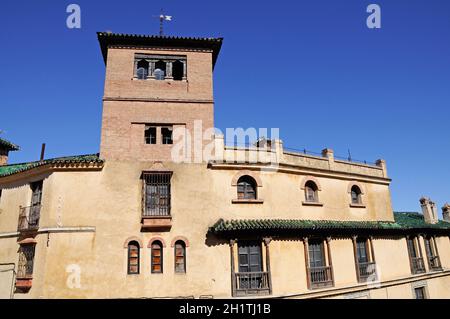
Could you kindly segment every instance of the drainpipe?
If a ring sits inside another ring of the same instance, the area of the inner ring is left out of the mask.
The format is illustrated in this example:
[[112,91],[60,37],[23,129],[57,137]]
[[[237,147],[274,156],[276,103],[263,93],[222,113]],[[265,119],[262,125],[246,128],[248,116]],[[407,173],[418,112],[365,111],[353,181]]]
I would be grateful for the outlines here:
[[0,266],[13,266],[13,268],[11,269],[4,270],[0,270],[0,272],[7,272],[12,271],[13,273],[11,287],[10,299],[14,299],[14,281],[16,276],[16,272],[15,267],[16,267],[15,263],[0,263]]

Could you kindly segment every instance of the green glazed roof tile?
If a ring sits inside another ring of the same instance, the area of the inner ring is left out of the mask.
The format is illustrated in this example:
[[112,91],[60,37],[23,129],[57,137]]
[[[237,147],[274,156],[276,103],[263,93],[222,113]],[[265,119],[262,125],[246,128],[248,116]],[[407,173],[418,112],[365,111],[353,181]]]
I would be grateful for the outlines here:
[[389,231],[425,230],[446,230],[450,231],[450,222],[440,221],[436,224],[431,224],[425,223],[423,216],[417,213],[394,213],[395,221],[347,221],[325,220],[311,220],[289,219],[259,219],[251,220],[247,219],[239,220],[225,220],[221,219],[214,224],[209,230],[215,234],[221,233],[239,231],[259,231],[263,230],[278,231],[325,230],[341,231],[348,230],[372,230]]
[[7,149],[9,151],[18,151],[20,149],[19,146],[16,145],[4,139],[0,138],[0,148]]
[[38,167],[50,164],[61,164],[84,163],[103,163],[103,160],[99,159],[99,154],[90,154],[86,155],[82,155],[62,157],[33,162],[25,163],[12,164],[3,166],[0,166],[0,177],[3,177],[15,174],[29,170]]

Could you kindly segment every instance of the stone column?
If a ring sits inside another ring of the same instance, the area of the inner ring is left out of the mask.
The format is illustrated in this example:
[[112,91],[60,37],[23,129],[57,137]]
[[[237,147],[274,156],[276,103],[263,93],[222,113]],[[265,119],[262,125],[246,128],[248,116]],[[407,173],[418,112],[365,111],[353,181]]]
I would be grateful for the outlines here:
[[187,61],[185,60],[181,60],[181,61],[183,64],[183,75],[182,79],[183,81],[187,81]]
[[307,284],[308,289],[311,289],[311,280],[310,267],[309,262],[310,264],[309,257],[309,246],[308,237],[306,237],[303,239],[304,245],[304,251],[306,268]]
[[168,80],[172,80],[173,78],[172,71],[173,61],[167,60],[165,61],[166,65],[166,74],[165,79]]
[[265,238],[263,239],[266,250],[266,270],[268,273],[268,280],[269,290],[269,294],[272,294],[272,288],[271,273],[270,262],[269,245],[272,240],[272,238]]
[[148,61],[149,63],[149,69],[148,78],[154,79],[155,78],[154,74],[156,61],[154,60],[150,60]]
[[355,262],[355,266],[357,278],[357,281],[360,282],[360,278],[359,263],[357,252],[357,236],[352,236],[353,249],[354,253]]
[[230,240],[229,244],[230,250],[230,256],[231,276],[232,296],[235,296],[236,287],[235,272],[235,263],[234,248],[236,241],[234,240]]
[[136,79],[138,78],[137,72],[138,66],[138,60],[135,59],[134,63],[133,78]]
[[333,283],[333,287],[334,285],[334,272],[331,253],[330,247],[331,237],[327,237],[326,240],[327,249],[328,261],[328,266],[330,267],[331,271],[330,270],[331,277],[332,278],[330,278]]

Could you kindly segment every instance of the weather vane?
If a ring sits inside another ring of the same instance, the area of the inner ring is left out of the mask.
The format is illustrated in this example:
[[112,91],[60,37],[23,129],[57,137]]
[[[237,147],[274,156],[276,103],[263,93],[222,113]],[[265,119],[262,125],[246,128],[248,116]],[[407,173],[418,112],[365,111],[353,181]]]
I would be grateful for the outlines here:
[[163,9],[161,9],[161,14],[158,16],[153,16],[159,18],[160,22],[160,33],[159,31],[160,36],[163,36],[163,29],[164,21],[172,21],[172,16],[166,15],[163,13]]

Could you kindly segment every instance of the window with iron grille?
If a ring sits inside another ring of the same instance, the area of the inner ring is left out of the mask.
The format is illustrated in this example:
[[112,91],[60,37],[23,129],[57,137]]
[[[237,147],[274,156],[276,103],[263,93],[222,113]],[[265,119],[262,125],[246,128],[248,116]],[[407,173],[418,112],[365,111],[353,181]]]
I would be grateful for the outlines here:
[[171,188],[171,184],[170,182],[172,173],[168,172],[163,172],[159,173],[144,173],[143,176],[143,200],[144,204],[143,215],[144,217],[161,216],[170,216]]
[[238,199],[256,199],[257,197],[256,190],[256,186],[257,188],[256,181],[251,177],[246,175],[239,178],[237,185]]
[[21,278],[25,277],[32,276],[33,272],[34,263],[35,249],[35,245],[22,245],[19,250],[19,259],[18,266],[17,277]]
[[160,241],[154,241],[151,246],[151,272],[154,273],[163,273],[163,247]]
[[186,273],[186,246],[184,242],[182,241],[177,241],[175,244],[175,272],[178,273]]
[[139,274],[140,270],[140,248],[139,244],[135,241],[133,241],[128,244],[128,274]]

